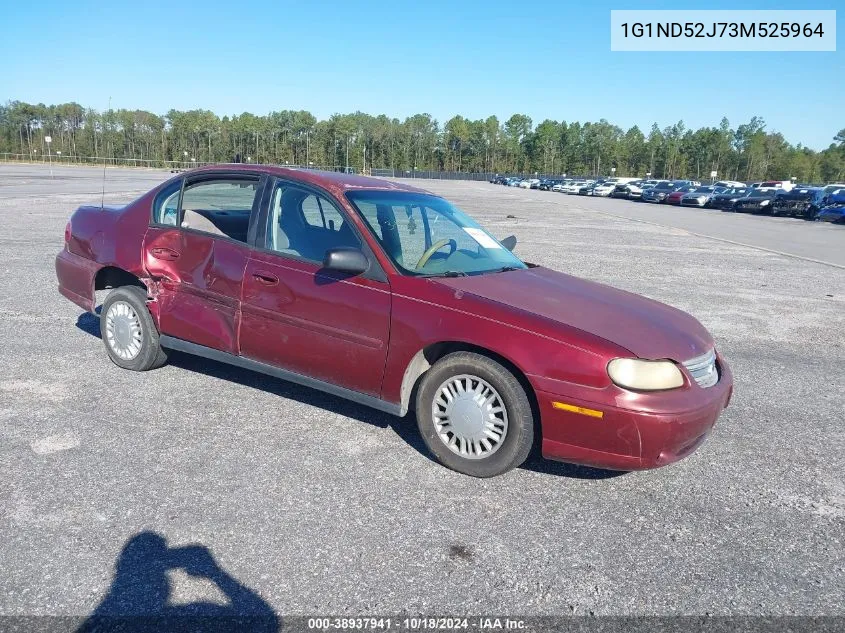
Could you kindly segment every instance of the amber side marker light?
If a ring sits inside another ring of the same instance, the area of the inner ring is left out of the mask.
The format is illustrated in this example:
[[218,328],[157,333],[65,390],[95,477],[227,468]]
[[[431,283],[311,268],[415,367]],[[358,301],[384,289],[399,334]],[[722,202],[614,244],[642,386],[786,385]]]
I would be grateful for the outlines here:
[[572,412],[600,419],[604,417],[602,411],[595,410],[561,402],[553,401],[552,404],[553,408]]

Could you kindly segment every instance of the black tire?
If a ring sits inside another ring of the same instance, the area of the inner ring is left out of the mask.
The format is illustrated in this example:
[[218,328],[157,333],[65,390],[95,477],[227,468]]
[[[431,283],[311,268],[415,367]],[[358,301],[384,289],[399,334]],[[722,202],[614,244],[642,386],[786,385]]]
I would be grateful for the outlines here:
[[[419,430],[427,446],[436,459],[446,467],[470,476],[484,478],[500,475],[522,464],[530,453],[534,439],[534,417],[528,397],[522,385],[510,371],[491,358],[470,352],[455,352],[440,359],[424,375],[418,389],[416,401],[416,414]],[[499,447],[488,456],[475,459],[460,456],[446,445],[437,434],[432,410],[437,392],[441,385],[449,379],[461,375],[475,376],[485,381],[497,391],[503,402],[508,421],[507,432]]]
[[[146,289],[136,286],[122,286],[109,293],[103,304],[100,317],[100,326],[101,336],[108,355],[112,362],[121,368],[137,371],[145,371],[159,367],[166,363],[168,355],[167,351],[161,347],[159,340],[159,333],[147,307],[147,294]],[[140,328],[140,349],[130,358],[121,357],[112,346],[107,329],[107,321],[110,309],[117,303],[122,303],[131,307],[137,317]]]

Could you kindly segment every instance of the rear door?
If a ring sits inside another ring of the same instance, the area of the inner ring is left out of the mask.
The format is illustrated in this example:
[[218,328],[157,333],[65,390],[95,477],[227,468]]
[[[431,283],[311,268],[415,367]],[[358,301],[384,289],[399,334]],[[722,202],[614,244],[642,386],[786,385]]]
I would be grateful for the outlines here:
[[[239,349],[243,356],[371,396],[380,394],[389,337],[391,298],[388,281],[371,252],[338,203],[325,194],[298,184],[277,181],[269,198],[269,209],[257,232],[257,244],[263,245],[250,254],[245,272]],[[372,267],[364,274],[351,276],[323,270],[322,263],[326,250],[335,247],[361,248],[369,257]]]
[[160,329],[163,334],[234,354],[238,353],[237,338],[244,270],[251,249],[247,244],[250,224],[259,204],[263,185],[262,176],[244,173],[224,174],[218,172],[191,177],[160,193],[153,204],[153,221],[146,234],[143,247],[145,266],[151,277],[159,281],[158,307]]

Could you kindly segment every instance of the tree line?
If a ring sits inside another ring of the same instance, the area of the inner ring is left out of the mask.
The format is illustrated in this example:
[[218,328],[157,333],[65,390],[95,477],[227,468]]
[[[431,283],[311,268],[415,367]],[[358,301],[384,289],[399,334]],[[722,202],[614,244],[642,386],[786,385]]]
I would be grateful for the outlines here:
[[49,105],[12,101],[0,106],[0,152],[35,157],[61,152],[62,158],[87,157],[162,165],[167,161],[206,163],[230,162],[236,158],[250,162],[331,167],[348,166],[360,172],[378,168],[533,174],[608,175],[614,168],[617,175],[707,179],[713,170],[723,179],[750,180],[795,178],[801,182],[827,182],[845,179],[845,128],[836,133],[829,148],[819,151],[787,142],[779,132],[767,130],[765,121],[757,116],[733,129],[725,117],[717,126],[688,129],[683,121],[661,128],[656,122],[646,133],[636,126],[626,130],[603,119],[587,123],[545,120],[536,125],[525,114],[515,114],[503,122],[495,116],[474,120],[458,115],[441,124],[429,114],[417,114],[401,120],[384,115],[374,116],[360,112],[337,114],[320,121],[308,111],[280,110],[261,116],[248,113],[221,117],[208,110],[170,111],[162,116],[143,110],[111,109],[102,112],[73,103]]

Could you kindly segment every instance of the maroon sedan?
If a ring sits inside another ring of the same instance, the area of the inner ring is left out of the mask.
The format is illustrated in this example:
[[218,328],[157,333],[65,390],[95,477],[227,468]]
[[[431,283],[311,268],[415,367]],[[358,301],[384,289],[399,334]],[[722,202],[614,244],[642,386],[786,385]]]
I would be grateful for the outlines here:
[[695,190],[696,186],[688,185],[690,186],[684,186],[668,194],[663,201],[666,204],[680,206],[682,198],[687,194]]
[[179,174],[123,208],[80,207],[65,230],[65,245],[55,261],[60,293],[88,311],[95,310],[95,291],[110,288],[100,313],[102,340],[113,363],[137,372],[161,366],[174,349],[283,378],[400,416],[414,410],[421,435],[436,458],[448,467],[473,476],[495,476],[521,464],[539,439],[546,458],[621,470],[654,468],[678,460],[699,446],[732,396],[732,376],[708,332],[690,315],[655,301],[520,261],[506,246],[443,198],[403,184],[351,175],[250,165],[228,165]]

